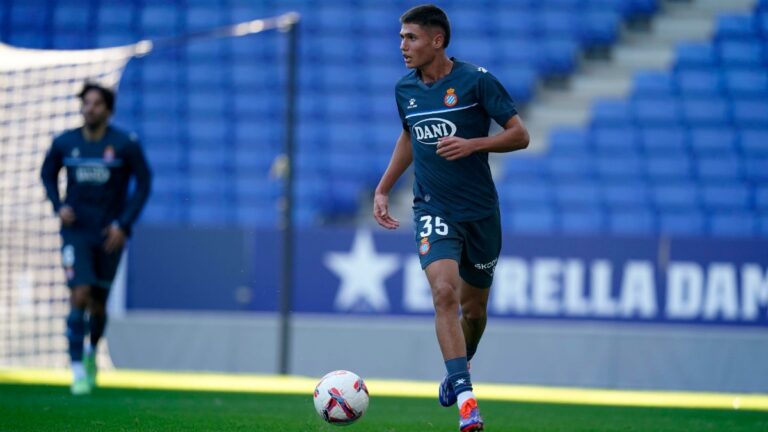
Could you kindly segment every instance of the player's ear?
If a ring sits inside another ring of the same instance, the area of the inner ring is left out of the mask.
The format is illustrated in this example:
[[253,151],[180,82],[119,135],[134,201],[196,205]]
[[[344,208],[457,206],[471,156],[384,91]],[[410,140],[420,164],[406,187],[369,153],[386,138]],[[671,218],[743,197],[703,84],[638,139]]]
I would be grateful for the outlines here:
[[445,35],[441,32],[435,32],[435,35],[434,35],[432,44],[434,49],[438,49],[444,46],[445,39]]

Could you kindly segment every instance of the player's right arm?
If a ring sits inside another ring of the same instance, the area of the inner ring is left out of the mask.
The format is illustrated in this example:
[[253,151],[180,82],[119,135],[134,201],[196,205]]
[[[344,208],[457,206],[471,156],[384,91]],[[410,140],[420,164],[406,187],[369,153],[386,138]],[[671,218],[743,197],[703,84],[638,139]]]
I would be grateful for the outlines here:
[[413,159],[410,134],[408,130],[403,129],[396,143],[390,162],[375,190],[373,211],[375,220],[383,227],[389,229],[395,229],[399,227],[399,221],[391,216],[388,209],[388,200],[389,194],[395,183],[410,165]]
[[41,178],[46,191],[47,197],[51,201],[54,211],[65,225],[69,225],[75,221],[75,214],[71,207],[61,202],[58,186],[58,176],[59,172],[63,166],[63,155],[55,139],[53,143],[46,155],[41,170]]

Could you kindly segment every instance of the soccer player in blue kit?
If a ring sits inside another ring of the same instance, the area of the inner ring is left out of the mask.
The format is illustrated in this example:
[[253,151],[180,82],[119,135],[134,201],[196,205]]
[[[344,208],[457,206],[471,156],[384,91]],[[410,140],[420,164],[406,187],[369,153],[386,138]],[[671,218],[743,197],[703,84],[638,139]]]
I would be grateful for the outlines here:
[[[112,90],[93,83],[86,83],[80,95],[84,126],[66,132],[55,138],[45,157],[41,172],[41,176],[48,197],[61,222],[62,262],[70,291],[70,312],[66,321],[69,350],[73,374],[72,393],[77,395],[90,393],[96,382],[96,346],[106,327],[106,302],[120,259],[125,242],[150,193],[151,172],[141,147],[135,135],[128,134],[110,125],[109,120],[114,110],[115,95]],[[58,176],[62,167],[66,167],[67,181],[65,199],[59,197]],[[129,195],[129,182],[135,177],[135,190]],[[90,343],[84,344],[87,326]]]
[[[375,191],[373,214],[378,223],[388,229],[396,229],[400,223],[388,212],[388,194],[397,180],[413,161],[415,178],[413,207],[417,250],[432,292],[437,338],[448,372],[439,388],[439,402],[446,407],[458,403],[460,416],[459,427],[462,432],[483,430],[483,423],[472,388],[468,364],[475,352],[486,325],[489,290],[501,247],[501,232],[498,199],[488,162],[488,152],[508,152],[527,148],[529,136],[510,97],[498,80],[485,69],[447,56],[445,51],[450,41],[450,26],[446,14],[435,5],[421,5],[408,10],[401,16],[400,47],[406,66],[413,70],[397,83],[395,93],[402,129],[389,164]],[[491,118],[504,128],[499,134],[488,136]]]

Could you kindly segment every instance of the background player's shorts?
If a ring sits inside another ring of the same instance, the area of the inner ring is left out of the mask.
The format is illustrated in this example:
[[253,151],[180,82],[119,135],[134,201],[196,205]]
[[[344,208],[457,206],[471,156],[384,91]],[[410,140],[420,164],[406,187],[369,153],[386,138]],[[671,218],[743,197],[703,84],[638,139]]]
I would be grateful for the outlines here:
[[452,259],[458,262],[460,275],[467,283],[480,288],[487,288],[491,286],[494,271],[501,249],[501,228],[499,211],[484,219],[466,222],[452,222],[423,209],[416,209],[414,217],[415,227],[415,237],[422,269],[426,268],[430,263],[440,259]]
[[67,280],[67,285],[71,288],[81,285],[87,285],[100,287],[106,289],[110,288],[120,261],[122,249],[109,254],[104,250],[103,245],[105,237],[99,233],[86,232],[67,229],[62,229],[61,233],[62,239],[62,263]]

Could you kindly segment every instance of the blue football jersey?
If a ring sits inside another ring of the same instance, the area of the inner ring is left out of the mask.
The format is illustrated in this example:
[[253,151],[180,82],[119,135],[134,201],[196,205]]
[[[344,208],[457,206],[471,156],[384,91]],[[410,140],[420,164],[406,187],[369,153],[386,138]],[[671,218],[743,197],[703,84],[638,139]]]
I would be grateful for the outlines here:
[[[55,138],[51,147],[47,153],[41,171],[41,176],[49,199],[53,205],[54,211],[58,212],[62,205],[70,205],[76,214],[75,228],[87,229],[99,232],[113,222],[117,222],[126,232],[130,232],[131,227],[142,209],[150,193],[151,172],[140,144],[135,136],[110,126],[101,140],[93,142],[88,141],[83,137],[82,128],[70,130]],[[58,173],[64,167],[66,168],[67,178],[66,195],[63,201],[59,195],[58,184]],[[136,181],[136,188],[129,196],[129,186],[132,176]]]
[[498,198],[488,162],[488,153],[477,152],[465,158],[449,161],[436,154],[438,139],[442,137],[455,136],[468,139],[488,136],[491,118],[502,126],[517,113],[512,99],[497,79],[484,68],[453,59],[454,63],[451,72],[441,79],[428,85],[421,80],[416,70],[403,77],[396,85],[396,100],[403,127],[410,132],[413,155],[415,180],[414,185],[414,208],[426,210],[454,221],[467,221],[483,219],[493,214],[498,207]]

